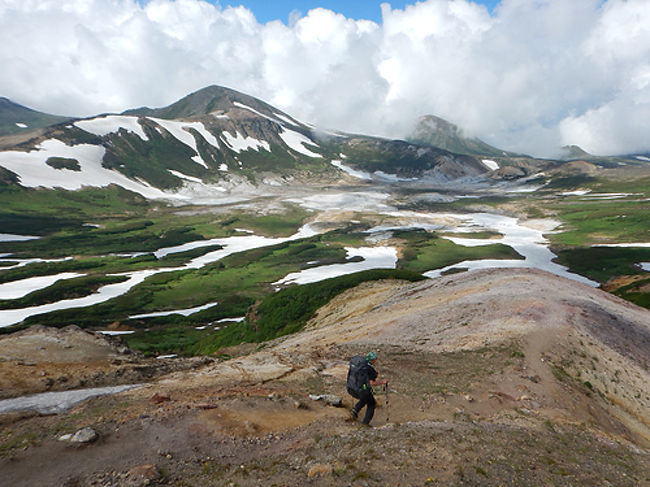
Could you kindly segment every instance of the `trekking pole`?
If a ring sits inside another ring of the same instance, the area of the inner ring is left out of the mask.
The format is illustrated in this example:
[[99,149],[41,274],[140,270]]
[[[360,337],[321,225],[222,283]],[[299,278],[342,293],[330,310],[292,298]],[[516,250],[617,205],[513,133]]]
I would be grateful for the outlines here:
[[384,383],[385,397],[386,417],[386,423],[390,422],[389,421],[389,406],[388,383],[386,383],[385,385]]

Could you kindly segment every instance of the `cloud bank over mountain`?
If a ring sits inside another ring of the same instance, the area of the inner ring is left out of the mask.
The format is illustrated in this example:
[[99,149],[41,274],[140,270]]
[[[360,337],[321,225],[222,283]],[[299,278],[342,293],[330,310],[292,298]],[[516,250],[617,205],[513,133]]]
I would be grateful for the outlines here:
[[258,97],[298,117],[324,127],[396,137],[407,136],[417,117],[432,113],[456,123],[473,135],[501,148],[551,156],[561,145],[576,144],[595,154],[650,151],[650,3],[646,0],[580,0],[504,0],[490,15],[486,8],[465,0],[426,0],[399,10],[382,4],[383,24],[353,20],[325,9],[315,9],[286,25],[278,21],[261,25],[245,7],[223,7],[198,0],[151,0],[142,4],[135,0],[3,0],[0,4],[0,95],[42,111],[75,116],[120,111],[142,105],[160,107],[209,84],[225,85]]

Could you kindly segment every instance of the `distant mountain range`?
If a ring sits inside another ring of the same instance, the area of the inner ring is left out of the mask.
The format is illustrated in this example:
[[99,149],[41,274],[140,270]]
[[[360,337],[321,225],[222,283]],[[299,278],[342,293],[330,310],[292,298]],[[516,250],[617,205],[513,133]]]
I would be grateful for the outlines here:
[[68,120],[71,118],[42,113],[23,106],[13,102],[6,98],[0,96],[0,136],[13,134],[23,132],[27,130],[42,128],[57,124]]
[[[41,118],[41,125],[51,124],[43,130],[32,132],[27,122],[20,140],[12,145],[0,136],[0,181],[21,186],[75,189],[85,186],[102,186],[116,184],[151,198],[167,197],[188,186],[207,185],[218,191],[237,180],[258,184],[282,185],[295,180],[306,182],[336,181],[345,178],[390,182],[423,178],[442,181],[479,177],[490,171],[479,159],[409,142],[323,131],[302,122],[258,99],[224,87],[210,86],[189,95],[169,106],[157,109],[145,107],[129,110],[121,114],[111,114],[82,119]],[[18,122],[28,112],[4,109],[2,115],[7,124]]]
[[[320,184],[352,179],[362,183],[373,181],[387,183],[403,181],[445,184],[451,182],[524,178],[557,163],[515,154],[493,147],[479,139],[465,137],[458,127],[438,117],[428,116],[422,118],[408,141],[324,131],[297,120],[288,114],[256,98],[224,87],[208,86],[164,108],[136,108],[122,113],[75,119],[43,114],[0,98],[0,184],[73,190],[89,186],[102,187],[115,184],[149,198],[188,198],[187,191],[225,191],[239,184],[280,186],[293,183]],[[573,147],[569,155],[587,154]]]

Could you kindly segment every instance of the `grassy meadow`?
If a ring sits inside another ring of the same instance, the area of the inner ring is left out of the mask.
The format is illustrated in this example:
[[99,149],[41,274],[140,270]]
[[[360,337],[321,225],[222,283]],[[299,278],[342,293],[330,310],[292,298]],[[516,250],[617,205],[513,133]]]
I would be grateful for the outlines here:
[[[74,271],[85,276],[59,282],[18,299],[0,300],[0,309],[22,308],[88,295],[104,285],[125,280],[124,273],[155,269],[156,273],[121,296],[93,306],[58,311],[30,317],[18,325],[0,330],[5,333],[34,324],[53,326],[76,325],[93,329],[131,329],[136,333],[124,337],[129,345],[148,354],[192,354],[215,353],[221,348],[243,342],[259,342],[300,330],[316,309],[344,290],[366,280],[389,278],[417,280],[423,272],[472,259],[517,259],[522,257],[510,247],[498,243],[470,248],[454,244],[442,234],[415,229],[396,230],[387,244],[398,248],[397,269],[366,271],[306,285],[293,285],[278,291],[273,284],[290,273],[316,266],[347,262],[345,247],[367,246],[365,230],[377,224],[376,216],[357,214],[354,222],[340,222],[319,235],[232,254],[198,269],[180,269],[191,260],[221,248],[216,244],[155,258],[154,250],[202,240],[248,234],[241,229],[268,237],[290,237],[315,214],[288,203],[283,210],[264,214],[254,210],[231,211],[226,207],[176,207],[147,200],[116,187],[71,192],[17,189],[12,186],[0,186],[0,223],[4,233],[38,236],[42,238],[21,242],[0,242],[0,253],[12,253],[0,267],[0,284],[33,277]],[[650,262],[650,249],[592,247],[596,244],[650,242],[650,209],[647,178],[609,179],[564,177],[554,179],[550,185],[535,193],[486,196],[443,203],[414,199],[405,210],[454,212],[475,211],[513,213],[530,218],[553,218],[562,224],[547,236],[559,262],[574,272],[604,284],[618,282],[610,291],[641,306],[650,307],[648,273],[639,268],[639,262]],[[214,306],[186,317],[181,314],[135,319],[130,316],[154,312],[186,309],[216,302]],[[560,193],[578,189],[589,189],[594,193],[626,193],[612,200]],[[499,237],[495,232],[478,230],[461,236],[468,238]],[[11,259],[50,259],[13,268]],[[220,320],[248,316],[245,322],[219,324]]]

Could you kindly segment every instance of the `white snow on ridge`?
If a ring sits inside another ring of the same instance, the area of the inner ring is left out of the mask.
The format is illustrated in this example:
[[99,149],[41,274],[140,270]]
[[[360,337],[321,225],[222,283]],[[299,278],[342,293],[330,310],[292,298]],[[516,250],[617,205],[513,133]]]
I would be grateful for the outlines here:
[[[28,152],[16,151],[0,152],[0,165],[17,174],[20,179],[20,185],[27,187],[59,188],[69,190],[76,190],[86,187],[106,187],[112,183],[151,199],[162,198],[168,199],[172,196],[143,182],[138,182],[130,179],[118,172],[103,167],[102,162],[105,152],[105,147],[87,144],[69,146],[56,139],[50,139],[43,142],[34,150]],[[56,169],[44,163],[50,157],[59,157],[75,159],[79,162],[81,171],[72,171],[65,169]]]
[[636,159],[647,162],[650,162],[650,158],[643,156],[635,156]]
[[14,124],[16,125],[16,126],[20,128],[28,128],[28,125],[27,125],[23,123],[18,122]]
[[644,262],[639,264],[641,268],[645,271],[646,271],[650,272],[650,262]]
[[257,151],[261,148],[269,152],[271,151],[269,143],[266,141],[259,140],[249,136],[244,137],[236,130],[234,138],[227,130],[222,133],[222,140],[234,151],[238,153],[242,151],[251,149]]
[[72,273],[60,273],[55,275],[33,277],[15,281],[11,281],[6,283],[0,284],[0,299],[19,299],[35,291],[46,288],[60,280],[71,279],[83,276],[86,274]]
[[[234,101],[233,104],[237,107],[245,109],[250,111],[270,121],[279,125],[283,124],[278,120],[264,114],[258,111],[253,108],[239,102]],[[292,123],[292,125],[296,125],[294,124]]]
[[274,112],[274,115],[282,121],[294,126],[298,126],[301,125],[297,122],[281,114]]
[[122,128],[139,136],[142,140],[147,141],[149,140],[138,120],[137,116],[128,116],[108,115],[108,116],[85,120],[76,121],[73,125],[85,131],[98,136],[104,136],[110,133],[116,133]]
[[372,180],[372,175],[369,173],[363,171],[359,171],[352,168],[344,165],[341,160],[332,160],[331,163],[334,166],[340,169],[351,176],[361,179],[368,180]]
[[496,161],[488,159],[484,159],[481,161],[488,169],[492,170],[496,170],[500,168],[499,164]]
[[305,144],[314,146],[315,147],[320,147],[315,142],[303,135],[297,132],[284,128],[279,134],[279,135],[287,146],[293,150],[304,155],[314,158],[321,158],[324,156],[313,152],[306,148]]
[[193,134],[184,129],[195,129],[208,143],[216,148],[219,148],[219,143],[215,136],[208,132],[202,122],[186,122],[149,117],[149,119],[155,122],[166,130],[179,141],[193,149],[198,154],[191,159],[208,169],[209,167],[201,157]]

